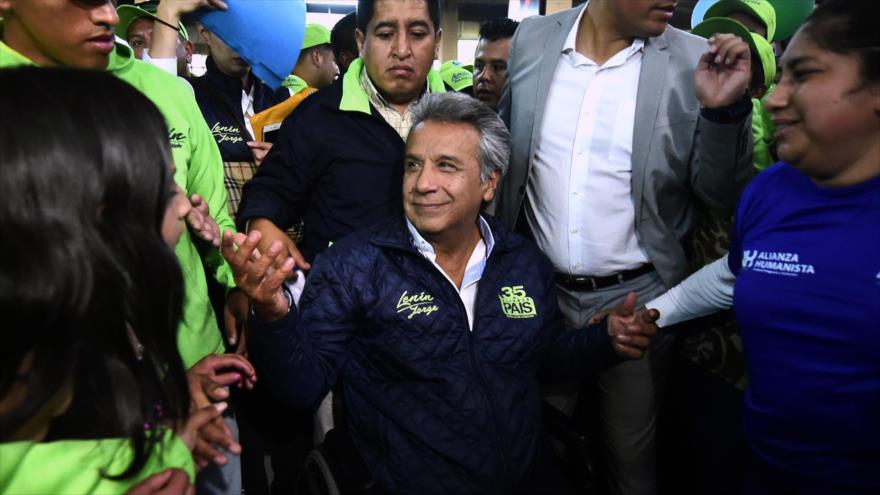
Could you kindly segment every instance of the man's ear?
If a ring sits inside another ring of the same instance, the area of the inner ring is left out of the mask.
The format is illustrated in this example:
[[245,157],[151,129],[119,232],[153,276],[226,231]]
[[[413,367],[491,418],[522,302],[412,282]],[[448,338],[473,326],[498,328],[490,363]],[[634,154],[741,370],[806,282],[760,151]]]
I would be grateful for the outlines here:
[[440,58],[440,51],[442,44],[442,28],[437,31],[437,33],[435,37],[435,53],[434,58],[439,60]]
[[189,63],[193,62],[192,61],[192,56],[194,52],[194,44],[190,41],[186,41],[183,46],[184,46],[184,50],[186,55],[186,61]]
[[314,67],[318,68],[322,66],[323,60],[323,55],[321,52],[321,50],[316,48],[317,49],[311,49],[311,52],[309,54],[309,58],[312,63]]
[[9,17],[9,14],[13,9],[11,0],[0,0],[0,16]]
[[358,48],[358,53],[360,58],[364,58],[364,54],[365,34],[359,29],[355,29],[355,35]]
[[487,179],[483,184],[483,201],[488,203],[494,199],[495,194],[500,178],[500,174],[497,170],[493,170],[490,174]]

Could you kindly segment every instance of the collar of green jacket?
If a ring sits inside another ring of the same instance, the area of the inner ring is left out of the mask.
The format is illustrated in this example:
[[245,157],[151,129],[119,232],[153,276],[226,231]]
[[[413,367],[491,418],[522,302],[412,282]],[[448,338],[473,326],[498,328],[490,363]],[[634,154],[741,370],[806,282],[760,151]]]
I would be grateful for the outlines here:
[[[119,43],[116,43],[114,51],[111,52],[108,66],[106,70],[116,73],[126,69],[133,64],[134,56],[132,50],[128,47]],[[25,65],[37,65],[34,62],[10,47],[2,41],[0,41],[0,67],[9,67]]]
[[34,62],[16,51],[0,40],[0,68],[12,67],[24,65],[35,65]]
[[[356,111],[368,114],[371,114],[369,98],[366,92],[361,85],[359,80],[361,71],[365,69],[364,64],[361,58],[357,58],[350,65],[347,71],[343,77],[342,88],[342,97],[340,102],[339,109],[345,111]],[[428,87],[430,92],[446,92],[445,86],[439,73],[433,68],[429,70],[427,78]]]

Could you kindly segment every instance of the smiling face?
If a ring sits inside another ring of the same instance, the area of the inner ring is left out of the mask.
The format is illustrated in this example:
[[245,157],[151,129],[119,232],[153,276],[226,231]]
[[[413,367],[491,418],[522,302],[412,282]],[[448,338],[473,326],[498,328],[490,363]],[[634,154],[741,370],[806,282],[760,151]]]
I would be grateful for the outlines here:
[[880,169],[880,82],[868,83],[863,80],[859,58],[854,55],[841,55],[821,48],[802,30],[795,36],[781,60],[782,76],[779,84],[767,100],[766,107],[772,113],[778,154],[781,159],[794,165],[818,182],[834,185],[858,182],[858,178]]
[[369,77],[378,90],[392,103],[404,106],[416,99],[426,83],[427,75],[437,54],[441,37],[440,32],[435,29],[428,10],[427,2],[423,0],[376,0],[373,15],[367,25],[367,33],[362,33],[359,29],[356,33],[359,50]]
[[114,48],[113,28],[119,21],[112,0],[0,0],[0,14],[4,19],[3,42],[40,66],[64,66],[91,69],[103,69],[107,67],[110,54]]
[[405,215],[426,239],[466,239],[469,232],[476,228],[476,222],[482,203],[493,199],[498,177],[497,172],[492,172],[486,182],[481,181],[480,173],[479,146],[480,137],[478,132],[471,124],[426,121],[413,128],[409,135],[407,142],[403,191]]
[[507,78],[507,67],[510,50],[511,38],[503,38],[493,41],[482,38],[478,43],[476,51],[473,71],[474,77],[474,96],[488,105],[491,109],[496,109],[502,90]]

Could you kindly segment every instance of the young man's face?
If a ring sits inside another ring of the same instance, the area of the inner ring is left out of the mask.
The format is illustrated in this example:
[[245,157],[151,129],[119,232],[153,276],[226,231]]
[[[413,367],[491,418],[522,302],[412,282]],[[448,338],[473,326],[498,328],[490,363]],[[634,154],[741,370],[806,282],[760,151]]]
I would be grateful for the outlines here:
[[482,204],[493,199],[498,177],[497,173],[492,173],[485,182],[481,181],[479,153],[480,135],[471,124],[426,121],[413,128],[407,139],[403,191],[405,215],[428,241],[465,239],[469,229],[473,229]]
[[208,46],[210,51],[211,58],[219,70],[226,75],[233,77],[244,77],[250,70],[250,66],[240,55],[227,45],[217,36],[203,27],[199,30],[203,39]]
[[142,59],[145,49],[150,49],[154,23],[150,17],[142,17],[131,22],[126,38],[137,59]]
[[119,20],[112,0],[0,0],[0,12],[5,22],[4,41],[12,48],[39,65],[48,66],[64,66],[93,69],[103,69],[107,67],[110,54],[114,48],[114,36],[113,29]]
[[373,15],[368,24],[366,33],[356,32],[359,49],[369,76],[376,87],[387,99],[396,104],[406,104],[415,99],[425,85],[428,72],[436,56],[441,37],[439,32],[435,29],[428,10],[428,3],[424,0],[376,0]]
[[658,36],[664,32],[668,25],[677,4],[677,0],[605,0],[602,4],[607,10],[621,35],[630,37],[643,38]]
[[488,105],[491,109],[497,109],[497,105],[500,98],[502,89],[507,79],[507,68],[511,42],[511,38],[501,38],[494,41],[483,39],[479,40],[476,51],[473,71],[474,79],[474,96]]

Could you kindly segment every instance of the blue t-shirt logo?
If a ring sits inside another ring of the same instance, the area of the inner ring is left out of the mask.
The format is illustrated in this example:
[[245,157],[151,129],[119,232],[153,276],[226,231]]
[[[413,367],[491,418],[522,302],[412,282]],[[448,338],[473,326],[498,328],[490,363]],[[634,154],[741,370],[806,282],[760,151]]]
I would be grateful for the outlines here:
[[742,260],[742,270],[752,270],[775,275],[794,276],[798,276],[802,274],[815,274],[814,265],[801,262],[800,257],[797,253],[746,249],[743,251]]

